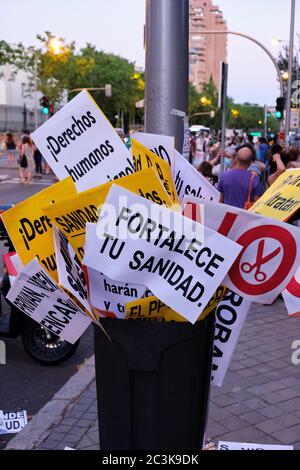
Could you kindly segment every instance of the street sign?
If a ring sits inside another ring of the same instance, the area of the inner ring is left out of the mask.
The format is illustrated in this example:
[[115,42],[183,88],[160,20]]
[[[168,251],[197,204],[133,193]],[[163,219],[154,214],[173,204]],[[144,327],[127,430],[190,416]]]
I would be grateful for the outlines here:
[[297,108],[292,108],[291,111],[291,129],[298,129],[300,127],[299,112],[300,110]]

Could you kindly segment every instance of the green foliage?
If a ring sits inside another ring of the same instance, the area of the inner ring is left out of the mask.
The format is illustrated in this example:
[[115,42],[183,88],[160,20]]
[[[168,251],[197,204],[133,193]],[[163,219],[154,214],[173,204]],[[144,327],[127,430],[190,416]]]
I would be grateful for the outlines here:
[[67,91],[70,99],[77,93],[70,91],[77,88],[102,88],[109,82],[112,86],[112,97],[106,98],[103,91],[90,92],[108,117],[113,120],[116,115],[135,116],[135,102],[144,98],[144,78],[143,73],[137,71],[134,63],[113,54],[107,54],[102,51],[98,51],[93,45],[88,44],[77,52],[75,42],[67,43],[63,39],[59,38],[61,46],[58,54],[51,47],[51,42],[55,37],[47,30],[44,35],[37,36],[41,44],[40,48],[26,48],[21,44],[14,46],[8,44],[4,41],[0,41],[0,64],[11,63],[18,69],[22,69],[28,72],[29,80],[27,94],[33,94],[35,85],[35,66],[37,73],[37,90],[49,98],[50,103],[54,105],[59,103],[63,95]]

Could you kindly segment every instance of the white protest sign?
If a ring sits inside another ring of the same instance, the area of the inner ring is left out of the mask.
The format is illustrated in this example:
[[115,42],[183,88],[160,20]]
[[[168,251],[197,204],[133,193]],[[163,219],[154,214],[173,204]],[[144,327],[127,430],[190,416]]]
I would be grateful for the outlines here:
[[169,164],[171,168],[172,174],[174,174],[175,168],[174,164],[175,162],[174,158],[175,158],[174,154],[175,150],[175,139],[174,137],[155,134],[135,132],[132,137],[141,144],[146,147],[154,153],[164,160]]
[[14,434],[20,432],[27,424],[27,414],[26,409],[22,411],[12,412],[6,412],[0,411],[0,435],[5,434]]
[[97,224],[87,224],[85,249],[84,264],[103,273],[110,278],[122,282],[138,283],[148,287],[159,299],[192,323],[196,321],[240,252],[241,247],[230,240],[178,213],[153,203],[118,186],[113,185],[104,204]]
[[186,197],[183,203],[201,205],[204,210],[204,225],[215,230],[244,247],[223,282],[228,288],[242,296],[258,303],[271,304],[289,283],[300,264],[300,228],[288,224],[240,209],[222,204],[217,204],[194,198]]
[[300,315],[300,267],[299,267],[292,279],[286,288],[282,293],[282,294],[289,316],[295,316]]
[[218,190],[201,174],[180,154],[175,150],[175,173],[174,177],[175,187],[180,201],[186,195],[217,202],[220,200],[220,194]]
[[78,191],[83,191],[134,172],[132,156],[105,116],[87,91],[82,91],[51,118],[31,134],[32,139],[55,174],[61,180],[68,176],[72,177]]
[[91,305],[100,311],[113,313],[116,318],[124,319],[125,315],[125,307],[126,303],[139,299],[145,294],[146,287],[134,284],[122,283],[112,280],[105,276],[100,272],[90,268],[87,269],[88,274],[89,292]]
[[220,301],[215,310],[215,329],[214,344],[211,381],[214,386],[222,387],[223,381],[229,367],[231,360],[234,351],[247,316],[251,305],[251,302],[230,291],[228,291],[224,298]]
[[20,258],[17,252],[11,256],[11,261],[13,265],[14,266],[17,273],[18,273],[22,270],[23,266],[23,263],[22,263]]
[[24,267],[11,288],[7,296],[8,300],[17,308],[42,325],[51,332],[59,336],[73,345],[84,332],[91,322],[87,315],[79,309],[61,289],[57,285],[47,273],[37,260],[34,259]]
[[242,443],[234,442],[220,441],[218,444],[218,449],[216,450],[227,451],[225,450],[233,451],[240,450],[244,451],[249,450],[264,451],[262,450],[273,451],[271,450],[280,451],[289,451],[294,450],[294,446],[276,445],[253,444],[249,443]]
[[63,233],[54,225],[52,227],[54,239],[55,253],[57,268],[58,272],[59,284],[72,294],[81,305],[92,315],[91,309],[87,299],[88,299],[88,294],[83,271],[82,270],[80,261],[74,250]]

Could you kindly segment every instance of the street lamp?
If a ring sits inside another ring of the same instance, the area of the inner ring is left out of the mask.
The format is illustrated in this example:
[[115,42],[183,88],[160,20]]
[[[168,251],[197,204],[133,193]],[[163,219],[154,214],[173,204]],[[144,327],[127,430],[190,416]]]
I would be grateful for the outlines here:
[[[35,122],[35,128],[39,127],[38,126],[38,100],[37,96],[38,90],[37,91],[38,69],[38,51],[34,51],[34,96],[35,106],[34,110]],[[48,51],[53,53],[54,55],[58,55],[64,52],[64,45],[63,43],[60,39],[53,37],[47,42],[47,47]]]
[[48,49],[55,55],[57,55],[63,52],[64,46],[63,42],[59,39],[54,37],[48,41]]
[[283,80],[287,81],[289,78],[289,73],[287,72],[282,72],[282,76]]

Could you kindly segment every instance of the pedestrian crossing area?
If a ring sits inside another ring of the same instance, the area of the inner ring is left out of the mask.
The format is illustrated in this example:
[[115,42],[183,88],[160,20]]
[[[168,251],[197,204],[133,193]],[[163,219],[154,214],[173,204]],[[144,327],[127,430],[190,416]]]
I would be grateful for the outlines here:
[[[21,183],[21,179],[19,177],[15,177],[11,178],[7,175],[1,175],[0,178],[0,182],[1,186],[4,184],[15,184],[24,185],[26,184],[25,183]],[[56,181],[53,179],[46,178],[44,179],[34,179],[29,183],[25,185],[28,186],[48,186],[54,183]],[[3,178],[3,176],[8,176],[7,178]]]

